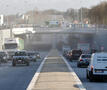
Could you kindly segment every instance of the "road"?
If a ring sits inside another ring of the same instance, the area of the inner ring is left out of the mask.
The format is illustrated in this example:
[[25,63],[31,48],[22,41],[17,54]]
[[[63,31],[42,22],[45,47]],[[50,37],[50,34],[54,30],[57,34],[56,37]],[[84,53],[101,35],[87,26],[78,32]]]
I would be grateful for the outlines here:
[[86,68],[77,68],[77,63],[75,62],[70,62],[68,61],[73,69],[76,73],[82,82],[84,86],[87,90],[107,90],[107,81],[104,82],[104,81],[90,82],[88,82],[90,81],[86,79]]
[[35,73],[44,57],[46,56],[47,52],[43,52],[45,53],[41,53],[42,59],[38,60],[36,61],[38,62],[32,62],[31,61],[30,66],[22,65],[17,65],[16,67],[12,67],[12,64],[10,60],[9,62],[5,64],[1,64],[0,67],[0,90],[26,90],[26,89]]
[[[12,67],[12,64],[10,60],[9,62],[5,64],[1,64],[0,67],[0,90],[26,90],[26,89],[35,73],[44,57],[47,55],[47,52],[43,52],[45,53],[42,53],[42,59],[38,60],[36,61],[38,62],[31,62],[29,67],[22,65],[17,65],[16,67]],[[84,86],[87,90],[107,90],[107,82],[88,82],[90,81],[86,79],[86,68],[77,68],[77,66],[76,62],[70,62],[68,61],[73,69],[76,73],[82,82]]]

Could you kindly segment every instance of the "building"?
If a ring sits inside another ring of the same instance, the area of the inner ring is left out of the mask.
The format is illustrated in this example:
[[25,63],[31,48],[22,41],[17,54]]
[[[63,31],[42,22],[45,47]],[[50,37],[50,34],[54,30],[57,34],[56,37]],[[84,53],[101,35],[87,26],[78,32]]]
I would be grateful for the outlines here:
[[10,32],[11,34],[10,29],[6,29],[4,30],[0,30],[0,50],[3,50],[3,47],[2,47],[4,39],[6,38],[10,38],[11,36]]
[[0,26],[4,25],[4,15],[0,15]]

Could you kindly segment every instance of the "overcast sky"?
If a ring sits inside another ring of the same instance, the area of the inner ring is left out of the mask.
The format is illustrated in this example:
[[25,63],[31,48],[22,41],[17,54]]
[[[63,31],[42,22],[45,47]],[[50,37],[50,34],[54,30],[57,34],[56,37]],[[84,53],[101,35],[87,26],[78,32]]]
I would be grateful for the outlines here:
[[81,7],[87,7],[89,8],[93,6],[93,5],[97,5],[98,4],[102,1],[107,1],[107,0],[0,0],[0,14],[13,14],[27,12],[25,11],[32,10],[38,8],[39,10],[50,9],[55,9],[59,10],[64,11],[69,8],[75,8],[77,9]]

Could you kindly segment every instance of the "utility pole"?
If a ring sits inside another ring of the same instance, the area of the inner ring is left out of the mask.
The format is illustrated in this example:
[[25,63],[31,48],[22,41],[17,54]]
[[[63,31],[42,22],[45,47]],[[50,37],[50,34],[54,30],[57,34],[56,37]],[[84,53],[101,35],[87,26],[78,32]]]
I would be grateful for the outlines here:
[[7,14],[7,26],[9,26],[10,30],[10,38],[13,38],[13,32],[12,31],[13,27],[12,23],[8,23],[10,22],[9,16]]
[[[81,24],[83,24],[83,13],[82,6],[80,11],[81,15]],[[82,1],[79,2],[82,4]]]
[[14,26],[10,25],[10,38],[13,38],[13,32],[12,31],[13,27]]
[[81,7],[81,22],[83,25],[83,11]]

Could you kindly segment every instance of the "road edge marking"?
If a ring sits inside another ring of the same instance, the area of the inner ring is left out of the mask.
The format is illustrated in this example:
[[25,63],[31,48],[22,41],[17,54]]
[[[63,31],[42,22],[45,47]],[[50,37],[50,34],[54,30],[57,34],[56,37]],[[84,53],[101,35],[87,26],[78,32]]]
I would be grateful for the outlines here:
[[77,75],[72,68],[66,59],[61,55],[61,56],[66,64],[71,73],[75,79],[78,87],[79,87],[80,90],[86,90],[86,89],[83,85],[81,81]]
[[35,74],[29,84],[26,90],[32,90],[40,74],[42,68],[48,56],[48,54],[43,60],[39,66]]

